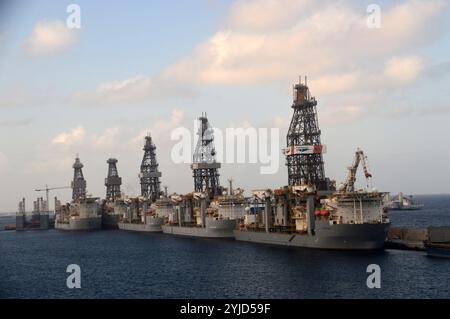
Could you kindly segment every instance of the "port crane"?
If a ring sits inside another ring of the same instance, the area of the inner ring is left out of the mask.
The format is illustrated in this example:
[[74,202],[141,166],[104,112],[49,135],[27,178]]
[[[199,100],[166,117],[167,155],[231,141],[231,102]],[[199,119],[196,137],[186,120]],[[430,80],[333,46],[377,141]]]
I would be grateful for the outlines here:
[[362,150],[358,148],[355,155],[352,166],[348,167],[348,171],[346,179],[344,183],[340,186],[340,191],[350,192],[354,192],[354,186],[356,179],[356,175],[357,169],[360,163],[362,164],[364,173],[366,180],[368,189],[369,187],[370,178],[372,178],[372,174],[369,172],[367,156],[365,156]]
[[53,190],[64,189],[68,189],[72,187],[70,186],[55,187],[49,188],[48,185],[45,185],[45,188],[41,189],[35,189],[36,192],[40,192],[45,191],[46,193],[46,197],[47,207],[48,211],[50,206],[49,199],[49,191]]

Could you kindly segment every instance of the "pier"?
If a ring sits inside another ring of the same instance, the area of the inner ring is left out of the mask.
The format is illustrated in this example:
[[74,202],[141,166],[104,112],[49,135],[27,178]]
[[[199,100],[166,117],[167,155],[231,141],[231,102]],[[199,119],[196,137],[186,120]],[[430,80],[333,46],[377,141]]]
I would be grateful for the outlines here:
[[424,242],[429,241],[435,243],[441,243],[450,242],[450,226],[444,226],[440,227],[416,228],[406,228],[394,227],[390,228],[387,235],[386,248],[390,249],[411,250],[425,250]]

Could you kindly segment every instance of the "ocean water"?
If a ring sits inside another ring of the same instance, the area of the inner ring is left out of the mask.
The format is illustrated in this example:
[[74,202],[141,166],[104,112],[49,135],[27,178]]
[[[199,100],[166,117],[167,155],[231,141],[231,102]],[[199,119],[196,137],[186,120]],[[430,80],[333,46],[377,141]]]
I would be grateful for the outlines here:
[[[387,250],[374,252],[338,252],[263,245],[224,240],[186,238],[157,234],[145,234],[117,231],[79,232],[72,233],[55,230],[22,232],[0,231],[0,298],[229,298],[450,298],[450,260],[430,258],[422,252]],[[419,212],[396,212],[391,215],[393,226],[405,226],[424,227],[431,225],[450,225],[450,196],[417,196],[427,207]],[[67,289],[66,284],[66,269],[69,264],[78,264],[81,268],[81,289]],[[369,289],[366,284],[367,276],[366,270],[369,264],[378,264],[381,268],[381,289]]]
[[425,228],[429,226],[441,226],[443,225],[450,226],[450,195],[418,195],[413,197],[414,200],[425,205],[422,210],[412,211],[389,211],[389,217],[393,227],[402,227]]

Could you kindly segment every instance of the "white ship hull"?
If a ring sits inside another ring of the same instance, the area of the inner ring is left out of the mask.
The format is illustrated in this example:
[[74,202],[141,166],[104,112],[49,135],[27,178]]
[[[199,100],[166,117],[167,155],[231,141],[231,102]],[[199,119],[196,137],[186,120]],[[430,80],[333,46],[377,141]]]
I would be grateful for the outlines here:
[[145,232],[161,232],[162,230],[163,218],[157,217],[153,218],[149,218],[147,219],[147,223],[134,223],[120,222],[117,224],[119,228],[119,229],[128,231]]
[[96,216],[98,217],[91,217],[79,218],[81,217],[70,218],[68,222],[63,223],[57,220],[55,222],[55,229],[66,230],[70,231],[79,230],[97,230],[101,229],[102,224],[102,220],[101,216]]
[[194,226],[187,226],[171,225],[167,224],[162,226],[163,233],[172,235],[189,236],[194,237],[217,238],[233,238],[234,236],[233,231],[236,226],[236,220],[230,220],[228,219],[220,220],[206,219],[206,227]]

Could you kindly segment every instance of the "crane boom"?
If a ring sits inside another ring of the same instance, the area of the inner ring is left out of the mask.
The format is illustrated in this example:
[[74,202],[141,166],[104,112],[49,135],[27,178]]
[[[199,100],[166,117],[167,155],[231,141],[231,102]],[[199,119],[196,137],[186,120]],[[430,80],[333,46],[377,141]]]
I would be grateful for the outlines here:
[[59,187],[47,188],[47,187],[43,189],[35,189],[35,191],[47,191],[59,189],[63,189],[72,188],[69,186],[62,186],[64,187]]
[[341,187],[341,191],[349,192],[353,192],[354,190],[354,186],[356,179],[356,175],[357,169],[360,163],[362,164],[365,177],[367,182],[367,186],[369,186],[369,179],[372,178],[372,174],[369,172],[368,165],[367,156],[365,156],[362,150],[358,148],[356,152],[355,151],[355,156],[353,161],[352,166],[348,167],[348,171],[346,179],[344,183]]
[[49,199],[49,192],[50,190],[65,189],[71,188],[71,186],[54,187],[50,188],[46,185],[44,189],[36,189],[34,190],[38,192],[45,191],[46,193],[46,197],[47,207],[48,211],[50,206]]

